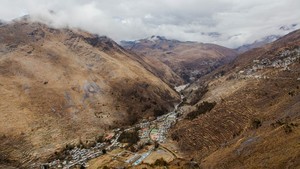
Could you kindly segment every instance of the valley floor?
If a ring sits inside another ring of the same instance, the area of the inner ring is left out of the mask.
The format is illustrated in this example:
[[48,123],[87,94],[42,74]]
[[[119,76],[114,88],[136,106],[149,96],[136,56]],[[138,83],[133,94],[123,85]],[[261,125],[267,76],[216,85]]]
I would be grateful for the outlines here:
[[[115,167],[121,167],[136,166],[142,163],[153,164],[158,159],[163,159],[169,162],[181,156],[177,145],[167,138],[169,129],[178,121],[181,111],[178,107],[182,102],[176,105],[173,111],[164,115],[158,117],[154,120],[150,121],[144,120],[143,122],[127,128],[123,129],[118,128],[107,134],[106,142],[98,143],[94,146],[90,148],[80,148],[76,147],[70,150],[66,150],[68,155],[63,159],[57,159],[51,162],[42,164],[33,164],[32,167],[40,166],[54,168],[73,168],[83,166],[92,169],[106,166]],[[132,152],[127,150],[127,143],[121,143],[119,139],[122,133],[133,131],[138,131],[139,141],[132,146],[136,148],[136,150]],[[186,84],[182,87],[179,87],[179,91],[185,88]]]

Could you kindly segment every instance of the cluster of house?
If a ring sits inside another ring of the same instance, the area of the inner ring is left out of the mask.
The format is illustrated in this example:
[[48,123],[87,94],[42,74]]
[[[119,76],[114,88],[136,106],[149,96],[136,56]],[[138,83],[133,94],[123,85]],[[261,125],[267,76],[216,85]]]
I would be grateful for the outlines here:
[[297,48],[293,50],[286,50],[277,55],[276,58],[271,61],[270,59],[266,58],[259,60],[253,60],[253,64],[251,68],[244,70],[239,71],[239,77],[256,78],[264,78],[264,79],[268,78],[267,76],[255,75],[252,74],[258,71],[258,70],[262,70],[266,68],[281,68],[284,70],[290,70],[289,65],[297,61],[299,61],[300,57],[300,48]]
[[[163,115],[152,121],[145,121],[134,126],[124,130],[116,129],[106,135],[105,140],[111,141],[109,145],[108,142],[98,143],[94,146],[88,149],[84,148],[80,148],[76,147],[70,150],[66,150],[68,155],[64,160],[55,160],[49,163],[46,163],[39,165],[41,169],[47,168],[71,168],[76,165],[80,165],[85,166],[87,161],[102,155],[104,149],[107,151],[111,151],[117,147],[124,148],[122,143],[118,142],[118,138],[119,138],[122,132],[134,129],[138,127],[139,129],[139,136],[141,140],[140,144],[147,144],[150,140],[149,136],[152,128],[157,131],[157,136],[155,140],[161,143],[165,141],[167,133],[171,126],[175,124],[177,120],[177,116],[178,112],[174,111],[167,114]],[[136,165],[143,161],[146,157],[150,155],[153,150],[153,148],[144,153],[140,155],[137,154],[130,159],[129,159],[128,163],[133,163],[133,165]],[[177,110],[178,106],[177,104],[174,109]],[[139,145],[134,145],[137,146]]]
[[68,158],[64,160],[60,160],[58,159],[51,162],[42,164],[40,165],[42,169],[45,168],[69,168],[76,165],[81,165],[85,166],[87,160],[95,158],[103,154],[102,149],[108,144],[106,143],[97,143],[94,147],[88,148],[90,149],[82,148],[74,147],[74,148],[70,150],[66,150],[68,155]]
[[157,140],[158,142],[162,143],[166,140],[166,136],[168,131],[171,127],[171,126],[175,124],[177,120],[176,113],[174,112],[170,114],[169,114],[159,128],[158,132],[158,136],[159,136]]

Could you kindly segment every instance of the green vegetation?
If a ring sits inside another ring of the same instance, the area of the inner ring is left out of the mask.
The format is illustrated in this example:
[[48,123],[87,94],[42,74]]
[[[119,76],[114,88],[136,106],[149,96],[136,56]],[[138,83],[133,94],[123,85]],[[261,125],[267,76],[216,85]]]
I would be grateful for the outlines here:
[[157,159],[154,164],[156,166],[168,166],[168,163],[162,158],[158,159]]
[[295,96],[296,95],[296,91],[294,90],[290,91],[288,94],[291,96]]
[[292,132],[294,127],[297,127],[298,125],[297,123],[289,122],[290,121],[290,117],[285,117],[287,118],[276,120],[275,122],[271,123],[271,126],[274,127],[274,128],[283,126],[283,128],[285,132],[286,133],[288,134]]
[[199,105],[198,105],[196,110],[191,112],[187,114],[186,119],[192,120],[199,116],[199,115],[204,114],[207,112],[211,111],[214,107],[216,104],[216,102],[212,102],[212,103],[205,101],[203,102]]
[[171,138],[175,141],[179,141],[180,139],[180,137],[179,137],[177,132],[174,132],[171,134]]
[[132,131],[124,131],[120,136],[118,140],[119,142],[124,143],[128,143],[132,145],[137,143],[139,140],[138,131],[136,130]]
[[159,146],[159,143],[156,141],[154,141],[154,146],[156,150]]
[[260,119],[256,118],[255,118],[253,119],[252,120],[251,125],[253,129],[257,129],[262,126],[262,121]]
[[164,107],[159,108],[161,109],[154,109],[154,116],[156,117],[161,116],[168,112],[168,110]]
[[95,137],[95,141],[98,143],[104,142],[104,137],[101,133],[101,135],[99,135]]
[[286,132],[287,134],[292,132],[293,130],[292,126],[293,127],[291,124],[285,124],[284,127],[285,134]]
[[109,167],[105,165],[103,168],[104,169],[109,169]]

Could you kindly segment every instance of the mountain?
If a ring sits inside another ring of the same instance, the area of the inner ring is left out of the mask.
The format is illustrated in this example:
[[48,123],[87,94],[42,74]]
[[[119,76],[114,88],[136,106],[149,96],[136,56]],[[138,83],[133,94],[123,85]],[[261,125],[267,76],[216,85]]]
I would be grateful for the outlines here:
[[300,85],[300,30],[297,30],[275,41],[260,48],[253,49],[238,56],[232,63],[222,66],[209,74],[201,78],[192,84],[183,92],[186,98],[181,108],[184,112],[182,116],[183,120],[179,121],[173,129],[171,136],[186,154],[186,158],[193,158],[200,163],[200,167],[205,168],[299,168],[300,164],[299,138],[300,132]]
[[298,25],[299,27],[299,24],[295,23],[293,24],[280,26],[282,27],[279,28],[279,30],[288,31],[292,31],[296,29]]
[[26,20],[19,20],[0,26],[0,148],[0,164],[11,165],[17,167],[26,167],[36,161],[46,159],[51,154],[63,148],[70,143],[84,142],[88,143],[109,129],[130,125],[143,119],[155,116],[154,112],[161,114],[165,113],[172,109],[174,104],[179,101],[180,97],[174,90],[148,70],[147,65],[141,58],[132,54],[107,37],[102,37],[79,30],[65,29],[55,29],[43,24]]
[[[234,50],[223,47],[218,45],[201,43],[193,42],[183,42],[176,40],[170,40],[160,36],[153,36],[148,38],[135,41],[122,41],[121,45],[125,48],[136,53],[141,56],[144,56],[148,63],[157,69],[158,74],[172,84],[180,84],[180,81],[176,80],[179,76],[185,83],[193,81],[198,78],[210,72],[222,64],[227,63],[234,59],[237,54]],[[160,66],[156,64],[160,62]],[[167,72],[167,74],[163,73]]]
[[243,53],[252,49],[257,48],[258,48],[264,45],[272,42],[280,38],[282,36],[276,35],[271,35],[267,36],[259,40],[257,40],[250,44],[246,44],[241,46],[235,49],[239,53]]
[[298,28],[297,27],[299,28],[299,24],[294,23],[294,24],[280,26],[278,29],[278,34],[269,35],[262,38],[258,40],[256,40],[252,43],[248,44],[245,44],[235,49],[240,54],[255,48],[263,47],[262,46],[267,44],[273,42],[283,36],[292,31],[294,31]]

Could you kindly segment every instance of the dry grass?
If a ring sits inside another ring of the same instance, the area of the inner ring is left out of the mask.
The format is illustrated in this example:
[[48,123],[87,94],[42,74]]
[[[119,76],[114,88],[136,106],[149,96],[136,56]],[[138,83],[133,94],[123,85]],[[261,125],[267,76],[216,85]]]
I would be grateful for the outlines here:
[[[203,78],[207,83],[209,87],[208,91],[203,97],[198,104],[204,101],[216,101],[218,105],[210,112],[202,115],[192,121],[184,120],[180,121],[173,130],[172,136],[178,140],[178,144],[187,155],[186,157],[196,158],[203,168],[299,168],[299,132],[300,92],[298,79],[300,63],[296,62],[290,66],[291,71],[284,71],[281,69],[264,69],[257,73],[268,76],[270,79],[240,78],[228,78],[244,68],[251,67],[252,60],[259,58],[273,58],[274,54],[285,48],[300,44],[299,38],[293,39],[291,35],[288,36],[274,43],[263,48],[250,51],[240,56],[235,62],[216,71]],[[186,92],[192,97],[198,84],[204,84],[200,81],[190,86]],[[222,70],[226,72],[224,76],[217,78],[213,76]],[[258,119],[261,123],[253,128],[253,119]],[[192,111],[195,107],[189,106],[186,113]],[[294,36],[298,37],[299,31],[294,33]]]
[[[178,84],[183,80],[187,82],[191,76],[195,78],[202,76],[211,71],[223,63],[227,63],[228,61],[233,59],[237,55],[235,51],[221,46],[211,44],[207,44],[191,42],[182,42],[171,40],[164,39],[157,42],[150,41],[146,40],[141,40],[133,46],[126,46],[131,50],[136,53],[140,55],[145,56],[144,58],[148,63],[154,67],[153,71],[160,77],[167,80],[171,85]],[[182,79],[178,81],[178,75]],[[192,73],[196,71],[199,73]]]
[[[10,146],[0,143],[0,154],[5,151],[8,159],[20,161],[23,154],[18,154],[19,150],[26,154],[26,158],[33,159],[44,157],[63,147],[69,142],[76,142],[80,139],[92,138],[110,128],[131,124],[133,119],[152,116],[154,107],[172,109],[173,103],[179,100],[178,94],[165,83],[150,72],[136,58],[125,51],[114,42],[107,38],[101,38],[81,31],[53,29],[38,23],[29,23],[21,21],[0,27],[1,38],[0,63],[0,136],[5,135],[7,140],[16,139],[15,144]],[[30,145],[23,148],[23,140],[18,139],[21,134]],[[150,105],[151,108],[141,112],[145,105]]]

